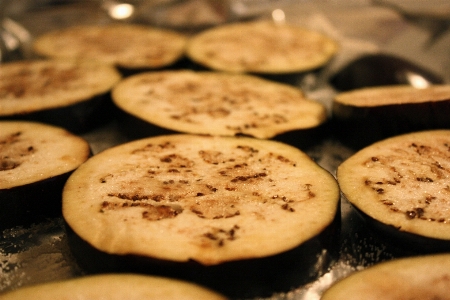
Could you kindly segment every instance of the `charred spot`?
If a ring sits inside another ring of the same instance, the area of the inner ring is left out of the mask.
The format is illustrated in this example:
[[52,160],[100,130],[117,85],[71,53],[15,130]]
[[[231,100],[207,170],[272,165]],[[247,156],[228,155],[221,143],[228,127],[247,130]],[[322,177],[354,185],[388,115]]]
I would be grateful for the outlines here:
[[407,212],[405,213],[407,218],[410,219],[414,219],[416,216],[416,212],[413,210],[409,211],[405,211]]
[[378,194],[382,194],[386,191],[382,188],[374,188],[375,192]]
[[415,208],[412,210],[406,211],[405,213],[407,218],[410,219],[418,218],[422,219],[425,212],[423,208]]
[[177,156],[173,155],[169,155],[167,156],[166,156],[160,159],[161,162],[168,163],[172,162],[172,160]]
[[412,143],[410,147],[414,148],[415,152],[420,155],[430,152],[431,148],[431,147],[423,145],[417,145],[416,143]]
[[158,202],[164,200],[165,196],[161,194],[149,195],[142,195],[135,193],[108,193],[109,198],[110,197],[116,197],[123,200],[136,201],[148,200],[150,199]]
[[430,195],[425,198],[425,203],[427,204],[431,204],[432,201],[436,199],[436,198],[437,197],[433,196]]
[[174,209],[170,206],[162,205],[158,206],[150,206],[147,210],[142,213],[142,218],[147,220],[156,221],[164,219],[172,218],[176,217],[179,213],[178,211]]
[[438,162],[436,161],[433,165],[437,167],[439,169],[444,169],[444,167],[442,167],[442,165]]
[[151,143],[146,144],[144,147],[132,151],[132,154],[136,154],[142,152],[152,151],[159,152],[162,150],[176,148],[168,141],[155,145]]
[[206,185],[206,186],[210,191],[215,192],[218,190],[218,189],[210,185]]
[[14,169],[20,166],[21,163],[18,162],[7,158],[6,159],[2,159],[0,163],[0,171],[5,171]]
[[245,162],[244,164],[238,164],[234,165],[234,168],[242,168],[248,166]]
[[238,176],[234,178],[230,181],[232,182],[245,181],[249,180],[248,179],[248,177],[246,176]]
[[213,240],[217,240],[218,238],[217,236],[211,233],[205,233],[204,236],[209,239]]
[[153,148],[153,144],[150,143],[141,148],[133,150],[131,153],[134,154],[141,153],[139,152],[144,152],[148,151]]
[[219,228],[214,228],[210,231],[201,235],[211,241],[217,242],[217,246],[221,247],[224,246],[225,242],[228,241],[232,241],[236,239],[237,237],[237,231],[241,228],[237,225],[234,225],[233,227],[228,230]]
[[238,147],[237,145],[237,149],[240,149],[247,152],[253,153],[257,153],[260,151],[254,148],[249,146],[243,146],[239,145]]
[[153,195],[152,194],[151,199],[157,202],[163,201],[165,198],[165,196],[161,194],[155,194],[157,195]]
[[384,199],[385,200],[381,200],[381,201],[384,205],[391,206],[394,204],[392,201]]
[[432,179],[428,177],[417,177],[416,180],[420,182],[433,182],[433,179]]
[[17,132],[10,134],[2,139],[1,141],[0,139],[0,145],[12,144],[13,143],[17,142],[19,137],[22,135],[22,132],[18,131],[20,132]]
[[291,212],[295,212],[295,209],[291,207],[288,203],[286,203],[282,205],[281,204],[281,208],[284,210]]
[[277,156],[277,160],[278,160],[284,163],[289,163],[290,161],[290,160],[283,156],[279,155]]
[[191,212],[192,212],[197,215],[197,216],[201,218],[205,218],[205,217],[202,211],[199,210],[192,207],[190,208]]
[[252,175],[246,176],[238,176],[232,179],[231,182],[236,183],[234,182],[242,181],[246,181],[250,179],[255,179],[263,177],[265,177],[268,175],[265,173],[257,173]]
[[371,160],[374,162],[378,162],[379,160],[379,158],[377,157],[371,157]]

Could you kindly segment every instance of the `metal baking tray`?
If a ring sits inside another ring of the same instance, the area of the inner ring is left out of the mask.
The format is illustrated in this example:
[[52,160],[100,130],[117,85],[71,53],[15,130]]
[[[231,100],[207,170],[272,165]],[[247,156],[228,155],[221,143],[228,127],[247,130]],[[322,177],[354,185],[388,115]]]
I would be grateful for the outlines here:
[[[72,256],[67,239],[62,218],[54,218],[27,228],[17,227],[4,230],[0,236],[0,293],[6,291],[33,284],[77,277],[85,275]],[[339,248],[339,256],[326,273],[321,276],[314,281],[294,288],[288,292],[276,293],[269,299],[319,299],[323,291],[339,279],[379,262],[413,254],[383,242],[382,238],[371,232],[346,200],[341,198],[341,232]],[[23,26],[30,29],[31,37],[52,29],[70,25],[82,20],[89,23],[103,23],[109,19],[101,12],[82,6],[55,5],[50,9],[29,11],[19,19]],[[339,164],[354,153],[354,150],[332,136],[326,135],[313,144],[302,149],[320,165],[334,175]],[[335,91],[326,84],[326,75],[329,69],[314,73],[303,75],[298,78],[297,84],[304,89],[308,96],[322,102],[329,108]],[[82,135],[90,144],[94,154],[113,146],[127,141],[120,131],[116,122],[112,121],[104,126]],[[367,43],[361,43],[362,47],[371,48]]]

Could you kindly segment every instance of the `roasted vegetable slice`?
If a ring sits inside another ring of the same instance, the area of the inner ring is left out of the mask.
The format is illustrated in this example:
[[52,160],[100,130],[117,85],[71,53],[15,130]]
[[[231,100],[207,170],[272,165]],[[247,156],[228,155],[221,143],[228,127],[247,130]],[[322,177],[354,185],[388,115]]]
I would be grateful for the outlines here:
[[[303,130],[317,127],[325,122],[327,117],[324,105],[306,98],[300,89],[284,84],[276,83],[250,75],[210,72],[172,71],[144,73],[127,78],[115,87],[112,94],[114,103],[129,115],[154,125],[177,132],[231,136],[238,135],[245,135],[261,138],[270,138],[289,131]],[[141,128],[134,126],[129,131],[133,132],[148,127],[146,132],[151,132],[151,126],[142,125]]]
[[174,31],[135,24],[110,24],[108,25],[80,25],[51,31],[36,38],[33,44],[34,51],[41,56],[55,58],[93,60],[110,64],[125,70],[147,69],[161,68],[172,64],[179,60],[184,54],[187,37]]
[[0,127],[0,228],[7,228],[16,225],[30,224],[46,216],[61,216],[61,201],[62,189],[70,173],[90,157],[90,146],[85,140],[70,133],[63,129],[39,123],[12,121],[1,121]]
[[146,300],[173,299],[188,300],[200,299],[223,300],[227,298],[213,291],[195,284],[168,278],[130,274],[110,274],[106,275],[87,276],[63,281],[51,282],[33,286],[24,287],[1,295],[3,300],[35,299],[35,300],[54,299],[63,299],[70,300],[87,299],[92,300],[113,299]]
[[408,250],[412,249],[430,251],[448,251],[450,247],[450,191],[448,179],[450,175],[450,130],[435,130],[407,134],[394,137],[378,142],[361,150],[345,161],[338,167],[337,176],[341,190],[350,203],[359,211],[370,224],[379,229],[390,237],[392,241]]
[[450,120],[448,116],[450,112],[450,85],[434,85],[421,89],[403,85],[397,86],[388,86],[364,88],[338,94],[334,99],[332,106],[332,112],[333,118],[336,122],[336,127],[343,141],[349,142],[357,146],[366,146],[378,140],[399,134],[421,130],[450,128]]
[[342,300],[363,299],[367,300],[384,299],[389,300],[412,299],[449,299],[450,281],[450,254],[442,254],[440,255],[414,257],[399,259],[392,261],[380,263],[367,269],[352,274],[331,286],[322,296],[322,300]]
[[[233,293],[246,291],[243,287],[264,278],[258,285],[270,289],[281,282],[292,284],[287,272],[306,273],[309,280],[323,271],[321,262],[326,264],[338,233],[336,221],[339,199],[339,191],[334,177],[296,148],[277,142],[244,138],[183,135],[169,135],[145,139],[121,145],[98,154],[80,167],[68,180],[63,192],[63,215],[74,236],[82,240],[72,245],[75,254],[81,262],[91,259],[85,266],[99,270],[111,268],[167,273],[172,276],[183,276],[211,284],[220,291],[226,287]],[[96,256],[85,255],[89,244]],[[283,277],[277,271],[279,266],[284,266]],[[280,258],[285,253],[284,262]]]
[[312,70],[324,66],[338,51],[338,44],[333,40],[320,33],[296,26],[266,21],[255,21],[229,24],[215,27],[200,33],[190,39],[187,48],[187,56],[195,62],[211,69],[223,71],[268,74],[275,74],[298,73]]
[[73,132],[83,132],[112,119],[112,105],[108,94],[112,88],[122,77],[113,66],[91,62],[78,62],[70,60],[33,60],[7,63],[0,65],[0,119],[4,120],[13,119],[28,120],[48,123],[63,127]]

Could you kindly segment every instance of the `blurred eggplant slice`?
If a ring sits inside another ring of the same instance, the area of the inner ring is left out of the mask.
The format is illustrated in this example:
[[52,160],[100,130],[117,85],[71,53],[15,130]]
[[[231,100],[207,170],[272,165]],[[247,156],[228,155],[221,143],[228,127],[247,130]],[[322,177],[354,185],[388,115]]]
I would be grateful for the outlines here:
[[131,300],[136,299],[183,299],[187,300],[192,299],[200,299],[223,300],[227,298],[211,290],[195,284],[167,278],[134,274],[103,274],[105,275],[90,276],[62,281],[53,282],[21,288],[7,293],[2,296],[4,300],[27,299],[65,299],[69,300],[82,299],[127,299]]
[[343,299],[347,300],[356,299],[423,299],[449,299],[450,280],[448,280],[450,273],[450,254],[443,254],[441,255],[435,255],[406,258],[392,261],[379,264],[367,269],[353,274],[337,283],[325,292],[321,299],[326,300],[332,299],[335,300]]
[[331,77],[330,82],[335,88],[342,91],[346,91],[364,87],[407,84],[417,88],[423,88],[435,84],[441,84],[445,82],[442,77],[434,72],[416,64],[403,58],[388,54],[371,54],[362,56],[351,62]]

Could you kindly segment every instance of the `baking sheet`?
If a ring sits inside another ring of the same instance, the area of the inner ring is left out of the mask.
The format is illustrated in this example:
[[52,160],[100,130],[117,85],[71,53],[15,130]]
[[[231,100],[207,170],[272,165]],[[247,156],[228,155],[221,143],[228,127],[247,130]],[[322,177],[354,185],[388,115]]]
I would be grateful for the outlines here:
[[[422,28],[408,23],[397,13],[388,9],[353,2],[346,6],[337,6],[327,3],[319,5],[306,1],[302,5],[287,3],[283,6],[287,21],[324,32],[341,42],[341,52],[324,70],[299,77],[296,84],[303,89],[309,97],[321,102],[330,108],[332,96],[336,93],[327,83],[327,78],[348,61],[361,54],[380,51],[400,53],[407,58],[414,57],[445,77],[449,78],[449,58],[443,53],[448,53],[450,34],[445,35],[431,47],[423,48],[430,34]],[[67,242],[62,219],[56,218],[27,228],[18,227],[5,230],[0,234],[0,293],[32,284],[71,278],[84,275],[72,256]],[[342,229],[339,248],[340,255],[337,261],[330,267],[329,271],[315,281],[305,285],[294,287],[290,292],[276,293],[270,299],[319,299],[322,292],[338,279],[378,262],[413,254],[386,244],[369,230],[352,209],[346,200],[341,199]],[[71,6],[59,5],[55,7],[38,9],[17,15],[17,20],[31,31],[32,36],[57,28],[80,22],[97,24],[110,21],[104,12],[84,6]],[[354,150],[332,136],[327,135],[317,142],[302,149],[319,164],[333,174],[340,163],[353,154]],[[89,142],[95,154],[112,146],[125,142],[126,138],[120,133],[116,121],[112,122],[83,135]],[[267,17],[271,11],[267,11],[262,17]],[[404,46],[404,40],[408,41],[408,47]]]

